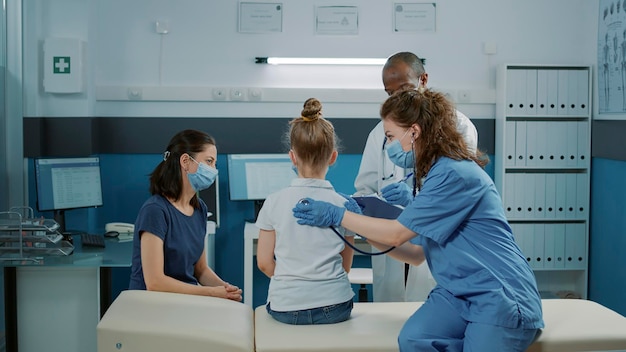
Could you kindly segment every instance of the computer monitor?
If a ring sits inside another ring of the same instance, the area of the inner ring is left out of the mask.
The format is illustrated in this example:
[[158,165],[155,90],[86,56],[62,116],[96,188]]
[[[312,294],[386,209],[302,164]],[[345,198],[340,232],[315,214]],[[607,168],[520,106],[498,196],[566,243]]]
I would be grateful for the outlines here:
[[55,220],[59,224],[61,232],[65,232],[65,211],[72,209],[103,206],[100,163],[99,157],[91,157],[51,158],[41,158],[35,159],[35,175],[37,199],[37,210],[42,211],[53,211]]
[[292,170],[292,163],[287,153],[282,154],[229,154],[227,159],[228,163],[228,167],[229,199],[235,201],[243,201],[250,200],[255,202],[255,219],[259,210],[267,196],[272,193],[289,186],[292,179],[296,178],[297,174]]

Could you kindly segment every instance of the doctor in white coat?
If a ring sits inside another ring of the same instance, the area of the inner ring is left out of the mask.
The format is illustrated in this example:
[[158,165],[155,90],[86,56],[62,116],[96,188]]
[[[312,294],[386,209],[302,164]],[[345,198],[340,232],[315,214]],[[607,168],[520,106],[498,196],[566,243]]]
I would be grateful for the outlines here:
[[[412,168],[404,168],[396,157],[395,164],[389,157],[385,141],[386,140],[382,122],[379,122],[369,134],[363,153],[358,175],[355,180],[356,195],[366,195],[381,192],[388,202],[400,205],[405,205],[406,197],[412,197],[411,191],[413,187]],[[424,301],[431,290],[436,284],[427,265],[409,266],[407,273],[405,264],[386,255],[372,256],[373,280],[373,300],[379,302],[408,301]],[[421,89],[425,88],[428,80],[428,75],[425,71],[421,59],[411,52],[400,52],[389,57],[383,69],[382,76],[385,91],[390,95],[399,90],[408,88]],[[477,130],[468,117],[457,110],[457,127],[466,140],[468,146],[475,152],[478,138]]]

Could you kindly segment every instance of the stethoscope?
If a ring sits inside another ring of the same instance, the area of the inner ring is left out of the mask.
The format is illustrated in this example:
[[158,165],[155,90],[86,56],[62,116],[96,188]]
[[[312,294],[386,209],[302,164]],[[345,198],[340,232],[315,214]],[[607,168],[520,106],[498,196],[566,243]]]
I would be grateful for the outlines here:
[[394,178],[395,176],[395,164],[394,166],[392,162],[392,166],[391,173],[387,176],[386,177],[386,172],[388,167],[387,164],[389,163],[388,158],[386,154],[386,149],[385,149],[387,141],[387,137],[384,137],[381,150],[382,154],[381,159],[382,157],[382,181],[386,181]]
[[[364,251],[358,248],[346,240],[339,232],[334,226],[330,226],[330,227],[335,234],[346,244],[351,248],[356,251],[364,255],[374,256],[378,255],[382,255],[387,253],[396,248],[394,247],[396,246],[388,248],[384,251],[378,252],[370,252]],[[307,199],[302,199],[298,201],[300,204],[307,205],[310,203]]]

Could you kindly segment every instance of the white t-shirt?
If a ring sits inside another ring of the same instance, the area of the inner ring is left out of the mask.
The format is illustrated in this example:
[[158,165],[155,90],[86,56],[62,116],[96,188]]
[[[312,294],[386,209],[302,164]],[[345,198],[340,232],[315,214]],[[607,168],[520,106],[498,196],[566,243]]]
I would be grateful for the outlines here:
[[[343,261],[340,254],[344,248],[344,242],[331,229],[297,224],[297,220],[293,215],[292,209],[300,199],[308,197],[328,202],[343,207],[346,199],[334,191],[333,186],[327,180],[295,178],[289,187],[269,195],[259,213],[256,224],[259,229],[276,232],[276,238],[274,252],[276,263],[275,269],[269,285],[268,301],[274,311],[290,311],[316,308],[346,302],[354,296],[347,274],[342,265]],[[340,226],[337,231],[343,236],[345,232]]]

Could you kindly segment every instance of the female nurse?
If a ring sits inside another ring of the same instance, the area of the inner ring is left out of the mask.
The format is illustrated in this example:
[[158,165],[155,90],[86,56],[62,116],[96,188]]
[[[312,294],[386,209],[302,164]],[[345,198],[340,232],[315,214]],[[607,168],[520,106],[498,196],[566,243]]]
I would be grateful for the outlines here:
[[207,264],[204,248],[207,220],[207,206],[198,196],[198,192],[211,186],[216,179],[217,173],[215,166],[217,155],[215,140],[206,133],[195,130],[183,130],[172,137],[163,156],[163,160],[158,164],[150,176],[150,191],[152,195],[142,206],[136,220],[130,284],[129,288],[134,289],[191,294],[218,297],[241,301],[241,289],[222,280]]
[[398,339],[400,351],[525,351],[543,326],[541,301],[533,272],[516,244],[510,227],[505,217],[500,197],[491,179],[483,169],[488,160],[479,152],[471,153],[455,126],[455,108],[443,94],[430,90],[404,90],[391,95],[383,105],[380,112],[389,146],[412,160],[415,176],[414,188],[420,192],[411,198],[409,204],[396,220],[379,219],[364,216],[325,202],[312,200],[297,203],[292,211],[301,224],[316,226],[342,226],[365,237],[380,250],[395,246],[389,255],[406,263],[417,265],[426,260],[437,284],[424,303],[404,324]]

